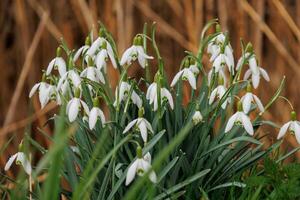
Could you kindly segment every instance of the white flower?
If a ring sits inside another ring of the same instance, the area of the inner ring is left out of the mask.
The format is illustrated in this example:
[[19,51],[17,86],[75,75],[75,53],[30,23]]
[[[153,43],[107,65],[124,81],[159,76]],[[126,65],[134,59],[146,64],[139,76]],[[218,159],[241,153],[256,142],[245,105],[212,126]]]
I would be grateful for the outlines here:
[[202,122],[203,118],[203,117],[200,111],[196,111],[193,116],[192,119],[192,120],[195,125],[201,122]]
[[46,75],[49,75],[53,69],[53,67],[57,67],[58,71],[61,77],[62,76],[66,73],[66,63],[62,57],[61,56],[61,49],[62,48],[58,47],[56,52],[57,56],[53,59],[52,59],[48,65],[46,72]]
[[93,58],[95,57],[97,52],[101,46],[106,45],[107,53],[111,61],[114,68],[117,68],[117,64],[115,59],[114,54],[112,47],[108,41],[104,38],[102,37],[98,37],[92,44],[90,48],[88,50],[86,54],[90,57]]
[[300,144],[300,122],[296,120],[296,114],[293,110],[291,113],[291,121],[288,122],[283,125],[280,130],[278,135],[277,139],[281,139],[286,133],[288,130],[295,134],[297,142]]
[[[209,105],[211,105],[214,101],[216,98],[216,97],[220,100],[221,100],[223,96],[226,92],[227,89],[226,88],[224,85],[220,85],[216,87],[212,92],[209,99]],[[224,109],[226,108],[227,103],[230,103],[230,99],[228,98],[222,103],[221,107]]]
[[142,68],[145,68],[146,63],[146,59],[153,59],[153,57],[146,54],[145,53],[143,47],[139,45],[133,45],[126,50],[125,51],[122,56],[120,62],[121,65],[125,65],[125,64],[129,65],[134,61],[135,61],[137,58],[139,63]]
[[73,62],[76,62],[80,56],[81,55],[85,55],[85,54],[90,47],[89,45],[85,45],[81,47],[76,51],[76,52],[73,58]]
[[229,118],[228,122],[225,129],[225,133],[229,132],[231,130],[235,123],[238,123],[242,125],[248,134],[252,136],[254,134],[254,130],[253,129],[252,124],[249,118],[244,112],[240,111],[237,112]]
[[200,73],[200,71],[197,66],[196,64],[193,64],[189,66],[189,70],[195,74],[193,75],[196,75]]
[[222,54],[222,53],[218,55],[216,59],[215,59],[213,63],[213,67],[215,68],[215,72],[217,72],[221,69],[222,69],[225,64],[228,67],[229,71],[233,76],[234,74],[234,64],[232,58],[225,54]]
[[126,181],[125,184],[126,186],[130,184],[132,182],[136,175],[142,176],[150,170],[151,170],[149,174],[149,179],[154,183],[158,182],[157,181],[157,177],[155,173],[151,168],[151,156],[149,152],[142,158],[138,158],[132,163],[128,169],[126,177]]
[[30,163],[26,156],[23,152],[17,152],[17,153],[11,156],[6,164],[4,168],[5,171],[9,170],[13,162],[16,160],[16,164],[18,165],[22,165],[25,171],[28,175],[30,175],[32,171],[32,168]]
[[175,87],[174,86],[178,81],[180,78],[185,79],[187,79],[189,83],[194,90],[196,90],[196,79],[194,73],[189,69],[191,68],[185,68],[183,69],[177,73],[173,79],[172,84],[171,82],[171,87]]
[[102,125],[104,125],[105,121],[105,117],[103,112],[100,108],[96,107],[93,107],[90,112],[89,115],[88,121],[89,123],[89,127],[92,131],[93,130],[96,124],[98,117],[100,118]]
[[[117,105],[117,101],[119,103],[123,101],[124,100],[126,100],[131,89],[132,85],[129,84],[129,83],[122,81],[119,88],[117,87],[115,92],[116,100],[114,103],[114,107],[115,106]],[[140,108],[142,105],[142,100],[137,93],[133,90],[130,99],[131,97],[132,102]]]
[[39,99],[41,106],[41,108],[44,108],[47,103],[48,103],[51,98],[54,93],[55,95],[55,86],[49,84],[45,82],[41,82],[36,84],[32,87],[32,88],[29,94],[29,98],[31,98],[35,93],[38,89],[39,95]]
[[246,114],[247,113],[250,111],[252,101],[253,102],[255,102],[261,112],[264,112],[264,108],[263,105],[260,100],[257,96],[250,92],[248,92],[241,98],[241,102],[243,106],[243,110]]
[[71,122],[75,121],[82,106],[86,114],[89,115],[89,109],[86,103],[80,99],[76,97],[73,97],[68,103],[66,109],[66,113],[68,116],[70,122]]
[[123,134],[129,131],[132,127],[136,126],[140,131],[142,138],[145,143],[147,142],[147,138],[148,132],[149,130],[152,134],[154,132],[151,125],[145,118],[141,117],[138,118],[130,122],[125,128],[123,132]]
[[101,81],[104,85],[105,81],[104,77],[102,73],[99,69],[98,69],[94,67],[90,66],[89,66],[83,70],[80,75],[81,77],[85,77],[90,80],[93,81],[100,83]]
[[63,86],[67,86],[65,82],[68,82],[69,79],[71,82],[75,87],[76,88],[80,87],[81,81],[81,79],[77,72],[74,70],[70,70],[64,74],[60,79],[57,85],[57,89],[58,91],[62,89]]
[[105,73],[106,71],[106,61],[108,58],[108,53],[106,49],[101,49],[97,55],[96,57],[96,61],[95,61],[97,69],[102,70],[103,68]]
[[266,81],[270,81],[270,79],[267,72],[262,68],[258,66],[256,70],[252,70],[251,68],[246,71],[244,76],[244,80],[248,80],[251,75],[252,83],[253,87],[256,88],[258,87],[260,80],[260,76],[264,76],[263,77]]
[[[154,104],[154,110],[155,112],[158,108],[158,104],[157,89],[157,83],[153,82],[148,88],[147,92],[146,97],[149,101],[150,104]],[[172,110],[174,108],[174,104],[172,96],[170,92],[165,88],[161,88],[160,93],[161,98],[161,102],[162,104],[164,100],[167,100]]]

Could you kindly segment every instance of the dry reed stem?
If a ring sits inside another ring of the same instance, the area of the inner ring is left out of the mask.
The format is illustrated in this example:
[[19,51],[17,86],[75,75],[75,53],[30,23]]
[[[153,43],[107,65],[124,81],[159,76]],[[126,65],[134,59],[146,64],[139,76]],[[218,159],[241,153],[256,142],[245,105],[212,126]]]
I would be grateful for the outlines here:
[[10,123],[13,119],[17,106],[18,101],[22,93],[25,81],[30,70],[32,65],[32,60],[35,52],[38,46],[38,44],[41,38],[45,26],[48,19],[48,13],[45,13],[42,18],[40,23],[34,36],[33,40],[26,56],[26,58],[19,78],[17,84],[15,91],[12,97],[4,123],[4,126]]

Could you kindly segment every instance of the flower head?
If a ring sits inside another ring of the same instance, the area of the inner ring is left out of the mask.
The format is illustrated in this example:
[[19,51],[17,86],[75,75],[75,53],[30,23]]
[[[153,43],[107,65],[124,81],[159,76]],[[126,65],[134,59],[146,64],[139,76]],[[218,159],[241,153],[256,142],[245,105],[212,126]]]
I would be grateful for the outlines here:
[[235,114],[230,117],[227,124],[225,128],[225,133],[229,132],[231,130],[235,123],[240,124],[242,125],[248,134],[252,136],[254,133],[253,127],[251,122],[249,118],[242,110],[242,106],[241,102],[238,102],[238,110]]
[[201,122],[202,122],[203,118],[203,117],[200,111],[196,111],[193,116],[192,118],[193,122],[195,125]]
[[146,59],[153,59],[153,57],[146,54],[142,45],[142,38],[141,36],[137,36],[134,38],[133,45],[126,50],[125,51],[122,56],[120,62],[121,65],[126,65],[124,64],[131,65],[132,63],[132,62],[136,60],[137,58],[139,63],[142,68],[145,68],[146,64]]
[[59,91],[63,89],[67,89],[63,87],[69,86],[68,85],[69,80],[75,88],[79,88],[81,84],[81,79],[77,72],[77,71],[74,70],[76,69],[71,69],[73,70],[70,70],[63,75],[60,79],[57,85],[57,91]]
[[139,111],[139,117],[136,119],[130,122],[125,128],[123,132],[123,134],[128,132],[128,131],[134,127],[138,128],[141,134],[142,138],[145,143],[147,142],[147,139],[148,131],[152,133],[154,132],[150,123],[144,118],[143,117],[143,113],[142,115],[144,109],[142,108],[140,108]]
[[158,182],[157,181],[157,177],[156,174],[151,168],[151,156],[149,152],[143,157],[142,156],[142,151],[141,147],[138,147],[137,150],[137,158],[129,167],[127,172],[125,185],[127,186],[128,185],[132,182],[136,175],[142,176],[150,170],[151,170],[149,174],[149,179],[154,183]]
[[[118,103],[119,103],[127,99],[128,95],[130,92],[132,85],[131,86],[128,82],[122,81],[119,88],[117,86],[115,94],[116,98],[116,101],[114,102],[114,106],[116,106],[118,101]],[[140,108],[142,105],[142,100],[137,93],[136,93],[134,89],[131,94],[131,98],[132,102]]]
[[66,112],[68,116],[70,122],[71,122],[75,121],[82,106],[87,115],[89,115],[89,109],[86,103],[79,98],[80,96],[80,90],[81,89],[77,88],[75,90],[75,97],[74,97],[67,103]]
[[[158,104],[157,87],[158,89],[157,83],[153,82],[148,88],[146,96],[147,99],[149,100],[150,104],[154,104],[154,110],[155,112],[158,108]],[[174,108],[174,104],[172,96],[170,92],[165,88],[161,88],[160,91],[161,103],[163,103],[163,101],[168,101],[169,104],[172,110]]]
[[[209,104],[211,105],[215,100],[217,97],[220,101],[222,99],[225,94],[227,89],[226,88],[224,85],[220,85],[216,87],[212,92],[209,99]],[[228,96],[227,99],[222,103],[221,107],[224,109],[226,109],[226,106],[229,102],[230,104],[230,99]]]
[[48,65],[46,72],[46,75],[49,75],[55,66],[56,69],[57,68],[60,75],[61,76],[63,76],[66,72],[66,63],[62,57],[61,56],[61,49],[59,46],[57,49],[57,56],[53,59],[52,59]]
[[54,94],[56,94],[56,89],[54,85],[51,85],[43,81],[39,83],[36,83],[32,88],[29,94],[29,98],[30,98],[36,93],[37,89],[39,94],[39,99],[41,106],[41,108],[44,108]]
[[80,75],[81,77],[85,77],[90,80],[93,81],[100,83],[101,81],[104,85],[105,81],[104,77],[101,71],[93,66],[92,60],[93,59],[89,58],[89,64],[88,64],[89,66],[82,71]]
[[254,101],[261,112],[264,112],[264,108],[263,105],[260,100],[256,95],[251,92],[251,86],[252,85],[248,84],[247,89],[247,93],[241,98],[241,102],[243,107],[243,110],[246,114],[247,113],[250,111],[252,101],[253,103]]
[[103,111],[98,107],[99,105],[98,99],[96,97],[93,101],[94,107],[90,110],[88,120],[90,130],[93,130],[97,122],[97,121],[99,117],[102,124],[103,126],[105,122],[105,117]]
[[194,90],[196,90],[196,79],[194,73],[189,69],[191,68],[185,68],[183,69],[177,73],[173,79],[172,84],[171,82],[171,87],[175,87],[174,86],[178,81],[181,77],[184,80],[188,80],[189,83]]
[[73,60],[74,64],[82,54],[83,57],[84,56],[90,47],[91,43],[91,39],[90,35],[86,38],[85,43],[85,45],[84,45],[78,49],[74,55]]
[[280,130],[278,135],[277,139],[281,139],[286,133],[288,130],[293,133],[295,134],[296,139],[299,144],[300,144],[300,122],[296,120],[296,113],[297,112],[293,111],[291,113],[291,121],[288,122],[283,125]]

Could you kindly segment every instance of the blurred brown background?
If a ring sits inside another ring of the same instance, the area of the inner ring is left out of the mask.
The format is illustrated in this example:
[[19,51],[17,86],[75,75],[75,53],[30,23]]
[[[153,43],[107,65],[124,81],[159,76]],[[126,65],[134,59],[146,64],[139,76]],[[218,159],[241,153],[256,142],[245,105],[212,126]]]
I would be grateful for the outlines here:
[[[207,21],[214,18],[219,18],[223,31],[229,31],[236,61],[241,54],[240,47],[240,38],[243,38],[246,42],[251,41],[262,66],[268,71],[272,81],[268,83],[262,80],[258,93],[265,104],[276,90],[283,76],[287,75],[287,81],[283,95],[287,96],[294,105],[296,111],[300,111],[300,89],[299,84],[300,72],[299,68],[300,58],[300,0],[193,0],[69,0],[49,1],[43,0],[1,0],[0,7],[0,64],[1,68],[0,79],[0,128],[1,144],[13,135],[17,135],[10,148],[5,152],[9,154],[13,152],[24,132],[24,128],[33,122],[33,132],[39,127],[51,134],[51,126],[43,126],[55,107],[52,103],[41,111],[36,95],[32,100],[28,99],[29,92],[34,83],[40,80],[41,70],[46,68],[49,62],[55,55],[55,50],[62,36],[70,47],[76,48],[82,45],[86,36],[91,28],[97,28],[99,19],[110,30],[118,44],[119,57],[126,47],[130,45],[135,34],[142,31],[144,22],[150,24],[155,20],[158,26],[157,31],[158,44],[165,62],[170,79],[178,69],[180,62],[184,55],[184,50],[196,51],[200,32]],[[265,119],[272,119],[277,123],[281,124],[289,119],[290,108],[286,102],[278,100],[265,115]],[[286,147],[296,146],[296,140],[288,135]],[[47,145],[47,141],[38,133],[36,136],[42,145]],[[114,83],[117,79],[116,71],[111,70],[111,79]],[[139,67],[133,73],[137,75],[143,73]],[[279,133],[271,128],[269,133],[275,136]],[[210,67],[209,63],[204,63],[207,70]],[[1,162],[5,161],[7,157],[1,157]]]

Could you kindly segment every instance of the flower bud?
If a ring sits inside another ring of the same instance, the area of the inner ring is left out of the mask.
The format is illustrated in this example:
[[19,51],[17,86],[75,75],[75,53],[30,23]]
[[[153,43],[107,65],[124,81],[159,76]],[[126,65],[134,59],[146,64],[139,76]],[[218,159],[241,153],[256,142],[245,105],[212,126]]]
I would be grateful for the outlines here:
[[201,122],[202,122],[203,118],[202,113],[201,115],[200,111],[196,111],[193,116],[192,118],[194,125],[196,125]]
[[99,107],[99,101],[98,97],[95,97],[93,100],[93,106],[95,107]]
[[62,51],[61,47],[57,47],[56,52],[56,57],[61,57],[62,53]]
[[296,120],[297,116],[296,112],[294,111],[292,111],[290,115],[291,115],[291,120],[294,121]]

